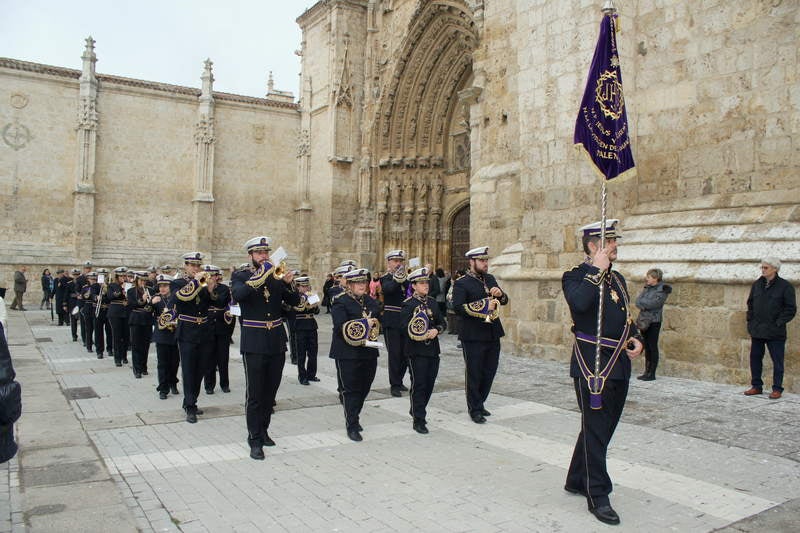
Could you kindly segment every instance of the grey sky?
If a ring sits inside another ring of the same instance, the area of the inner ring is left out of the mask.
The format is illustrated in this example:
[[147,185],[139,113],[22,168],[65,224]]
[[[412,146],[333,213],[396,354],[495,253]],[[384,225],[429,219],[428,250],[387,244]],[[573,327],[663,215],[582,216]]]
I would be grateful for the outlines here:
[[295,20],[306,9],[315,4],[316,0],[87,0],[77,2],[59,0],[0,0],[0,56],[79,69],[85,39],[89,34],[96,40],[97,72],[199,88],[204,59],[210,57],[214,63],[215,90],[264,97],[269,70],[273,70],[275,88],[298,93],[299,57],[293,53],[300,47],[301,34]]

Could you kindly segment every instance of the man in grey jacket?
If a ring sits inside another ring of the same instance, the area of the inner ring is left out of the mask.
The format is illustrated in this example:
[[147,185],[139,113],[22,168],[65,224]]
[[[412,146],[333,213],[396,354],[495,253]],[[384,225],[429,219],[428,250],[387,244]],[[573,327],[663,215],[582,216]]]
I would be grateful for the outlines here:
[[23,295],[26,291],[27,287],[27,280],[24,273],[28,270],[26,266],[21,266],[19,270],[14,273],[14,287],[15,297],[10,308],[14,310],[26,311],[23,304]]
[[773,362],[773,383],[769,399],[777,399],[781,397],[783,389],[782,384],[784,369],[784,357],[786,337],[786,324],[794,318],[797,311],[794,287],[786,280],[777,275],[782,263],[777,258],[763,258],[761,265],[762,276],[753,283],[747,302],[747,325],[751,340],[750,360],[752,387],[743,393],[749,396],[762,394],[763,383],[762,378],[762,362],[766,347]]

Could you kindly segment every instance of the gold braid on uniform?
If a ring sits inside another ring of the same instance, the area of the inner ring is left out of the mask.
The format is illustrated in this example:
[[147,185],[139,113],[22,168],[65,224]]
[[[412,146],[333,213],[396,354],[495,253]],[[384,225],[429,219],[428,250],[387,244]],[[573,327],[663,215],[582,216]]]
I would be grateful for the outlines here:
[[292,309],[297,312],[302,312],[308,309],[307,300],[308,299],[306,295],[305,294],[301,294],[301,300],[299,305],[297,306],[292,306]]
[[487,297],[482,299],[471,302],[463,305],[465,312],[470,316],[480,318],[484,318],[491,313],[489,306],[491,298]]
[[176,293],[176,297],[180,300],[186,302],[193,300],[198,294],[202,288],[197,280],[193,279],[183,287]]
[[404,268],[398,268],[398,269],[393,272],[392,271],[392,276],[395,282],[401,284],[406,281],[407,277],[407,273]]
[[605,278],[607,271],[599,271],[597,274],[585,274],[587,275],[583,278],[596,286],[599,286]]
[[430,322],[427,313],[422,308],[422,306],[417,306],[414,310],[412,317],[408,324],[407,331],[410,338],[415,341],[423,341],[427,340],[427,334],[430,326]]
[[364,346],[369,336],[370,330],[368,320],[367,318],[349,320],[343,325],[342,330],[344,339],[350,346]]
[[274,270],[274,265],[268,262],[265,262],[256,270],[246,282],[246,284],[256,289],[260,288],[266,281],[268,277]]

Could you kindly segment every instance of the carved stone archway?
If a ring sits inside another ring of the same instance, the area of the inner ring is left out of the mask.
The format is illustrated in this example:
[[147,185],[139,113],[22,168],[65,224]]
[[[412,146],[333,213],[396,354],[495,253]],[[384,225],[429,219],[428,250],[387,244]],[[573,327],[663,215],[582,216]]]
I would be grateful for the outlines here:
[[[449,227],[443,228],[442,214],[456,203],[468,201],[469,154],[462,139],[469,137],[468,122],[464,117],[465,107],[458,95],[472,80],[472,54],[478,43],[478,32],[469,7],[465,1],[427,0],[420,3],[398,57],[392,77],[383,91],[371,134],[371,178],[375,192],[376,240],[378,256],[386,249],[401,248],[435,265],[449,264]],[[451,136],[455,123],[459,132]]]

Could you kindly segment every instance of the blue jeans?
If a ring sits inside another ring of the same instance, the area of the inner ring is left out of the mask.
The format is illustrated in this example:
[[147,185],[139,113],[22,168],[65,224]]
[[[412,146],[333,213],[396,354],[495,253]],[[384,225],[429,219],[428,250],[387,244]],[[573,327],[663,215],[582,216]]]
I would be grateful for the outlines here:
[[771,340],[752,338],[750,354],[750,364],[752,380],[752,386],[759,389],[763,389],[762,372],[762,364],[765,351],[765,346],[768,350],[773,363],[773,382],[772,389],[776,391],[783,391],[782,383],[784,371],[785,340]]

